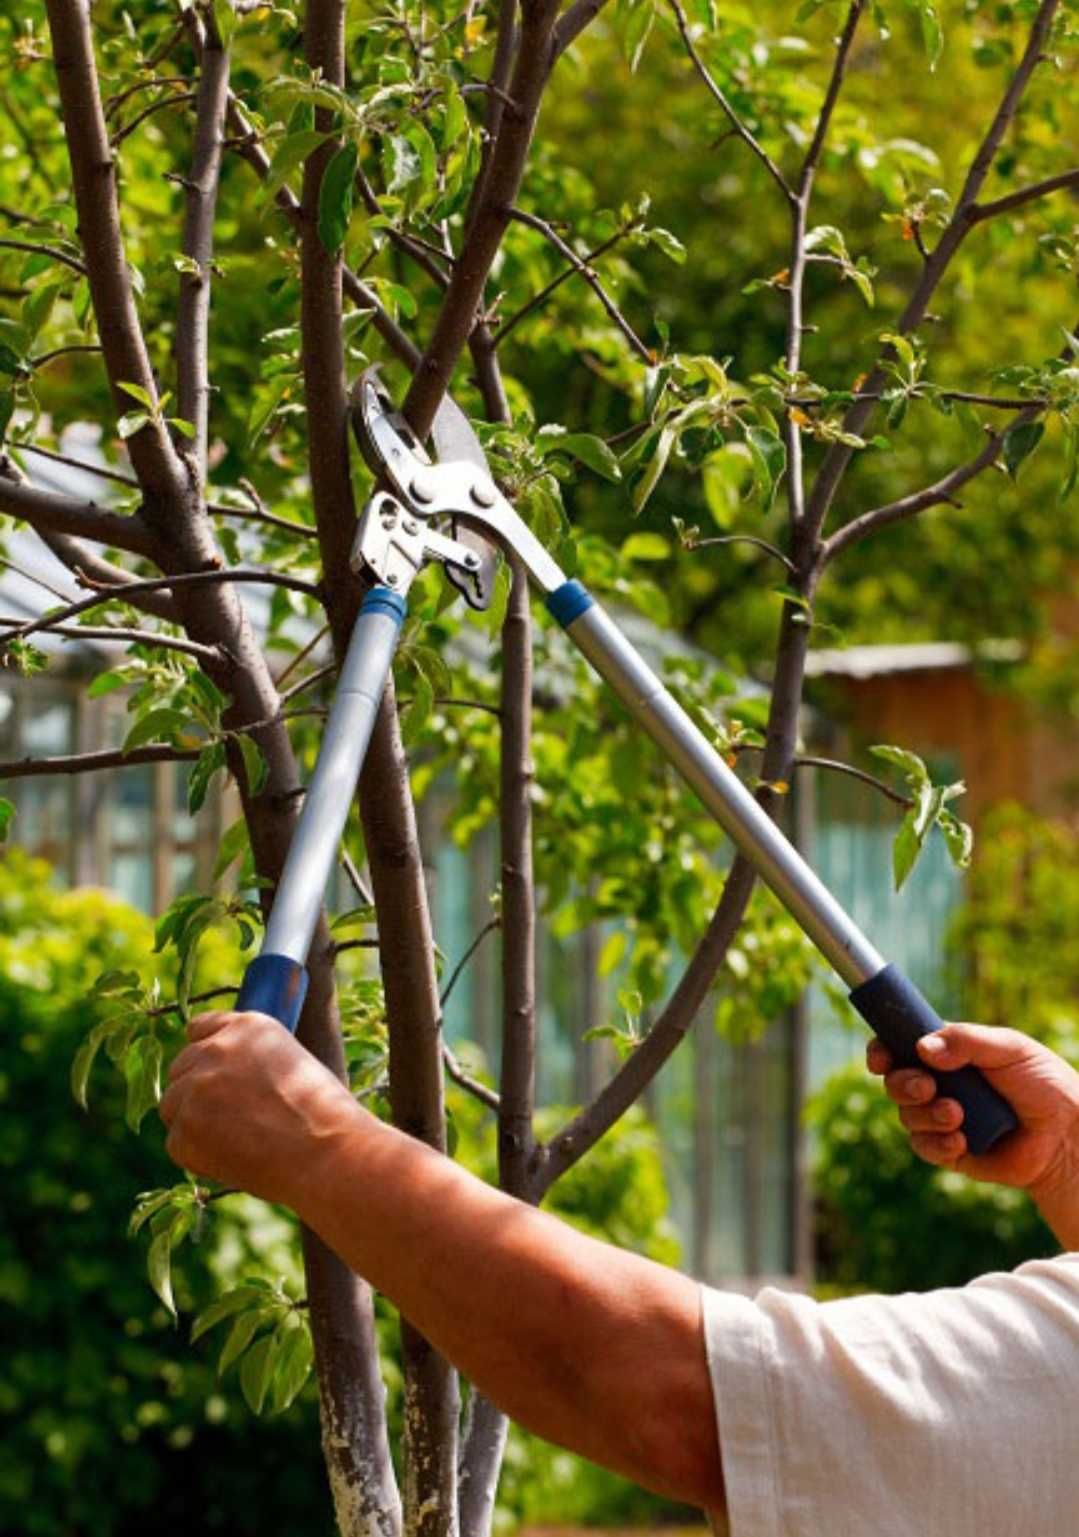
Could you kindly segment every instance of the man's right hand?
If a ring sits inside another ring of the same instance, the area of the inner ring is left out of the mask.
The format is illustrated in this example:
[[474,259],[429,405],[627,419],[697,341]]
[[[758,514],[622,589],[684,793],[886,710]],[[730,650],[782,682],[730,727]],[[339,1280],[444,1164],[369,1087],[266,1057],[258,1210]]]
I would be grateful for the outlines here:
[[953,1070],[968,1065],[976,1066],[1015,1110],[1021,1126],[982,1157],[969,1154],[962,1130],[963,1110],[956,1100],[940,1096],[932,1074],[917,1068],[895,1068],[889,1051],[878,1039],[870,1043],[866,1056],[870,1071],[883,1076],[888,1094],[900,1108],[900,1116],[916,1153],[931,1164],[955,1169],[975,1179],[1026,1189],[1034,1197],[1048,1222],[1066,1248],[1079,1249],[1079,1075],[1055,1052],[1017,1031],[957,1022],[921,1039],[917,1045],[923,1062],[937,1070]]

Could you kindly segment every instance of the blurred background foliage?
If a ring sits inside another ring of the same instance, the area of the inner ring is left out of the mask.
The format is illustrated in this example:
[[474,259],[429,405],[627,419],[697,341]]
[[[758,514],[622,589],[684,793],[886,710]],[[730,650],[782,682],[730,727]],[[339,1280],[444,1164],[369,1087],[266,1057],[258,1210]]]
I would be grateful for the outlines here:
[[[201,1531],[331,1530],[332,1518],[320,1453],[313,1380],[284,1415],[254,1418],[242,1398],[235,1368],[218,1377],[214,1363],[222,1341],[211,1335],[189,1345],[191,1319],[223,1289],[255,1275],[302,1292],[292,1217],[243,1196],[214,1202],[198,1243],[177,1250],[171,1271],[180,1317],[176,1325],[146,1281],[146,1234],[124,1241],[134,1199],[141,1191],[175,1181],[157,1116],[147,1117],[136,1140],[123,1122],[124,1082],[104,1060],[91,1076],[88,1113],[74,1107],[68,1083],[71,1060],[103,1002],[86,1002],[96,976],[110,969],[139,970],[147,982],[153,927],[142,915],[94,890],[59,891],[45,863],[11,848],[0,863],[0,1011],[7,1045],[0,1083],[0,1167],[6,1191],[0,1237],[0,1303],[19,1324],[10,1328],[0,1391],[0,1503],[5,1529],[22,1537],[135,1537],[152,1517],[155,1530],[168,1534],[190,1531],[194,1511]],[[668,1264],[678,1260],[656,1136],[643,1112],[636,1109],[557,1189],[551,1208],[582,1229]],[[553,1520],[569,1513],[611,1521],[644,1520],[670,1508],[637,1488],[514,1429],[501,1496],[502,1520]],[[489,1179],[497,1173],[483,1106],[458,1092],[450,1096],[459,1158]],[[379,1300],[379,1329],[395,1443],[402,1407],[393,1313]],[[234,944],[212,931],[200,954],[200,986],[236,973],[241,963]],[[162,960],[156,968],[169,998],[175,970]],[[179,1047],[180,1031],[172,1025],[169,1050]]]

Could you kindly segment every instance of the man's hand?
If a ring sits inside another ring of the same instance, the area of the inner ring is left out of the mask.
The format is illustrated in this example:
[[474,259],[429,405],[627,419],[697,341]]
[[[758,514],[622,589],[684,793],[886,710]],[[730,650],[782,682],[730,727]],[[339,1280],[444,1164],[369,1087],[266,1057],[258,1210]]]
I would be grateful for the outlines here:
[[916,1068],[893,1069],[891,1054],[879,1039],[869,1043],[867,1060],[870,1071],[884,1076],[886,1091],[898,1106],[915,1152],[929,1163],[955,1169],[975,1179],[1027,1189],[1066,1248],[1079,1248],[1079,1075],[1053,1051],[1017,1031],[969,1024],[950,1024],[918,1041],[919,1055],[933,1069],[954,1070],[969,1064],[981,1070],[991,1085],[1011,1104],[1020,1120],[1019,1128],[982,1157],[970,1154],[962,1131],[963,1109],[956,1100],[940,1096],[933,1076]]
[[188,1027],[189,1042],[173,1063],[159,1111],[169,1130],[166,1146],[169,1155],[184,1168],[271,1200],[296,1206],[314,1166],[326,1148],[350,1130],[361,1113],[345,1087],[276,1021],[261,1014],[216,1012],[198,1016]]

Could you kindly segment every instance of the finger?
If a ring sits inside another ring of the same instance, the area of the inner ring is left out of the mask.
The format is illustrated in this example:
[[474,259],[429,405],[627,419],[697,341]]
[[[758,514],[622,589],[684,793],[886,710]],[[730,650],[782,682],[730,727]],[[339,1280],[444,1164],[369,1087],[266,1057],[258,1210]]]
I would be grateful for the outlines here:
[[931,1075],[918,1069],[900,1069],[887,1075],[885,1079],[885,1089],[891,1099],[898,1105],[922,1105],[933,1099],[937,1092],[937,1084]]
[[173,1081],[166,1089],[160,1100],[158,1107],[159,1114],[166,1127],[171,1128],[179,1110],[182,1092]]
[[951,1132],[946,1134],[926,1133],[912,1133],[911,1144],[917,1155],[925,1161],[938,1166],[951,1167],[966,1153],[967,1146],[965,1137],[962,1132]]
[[187,1031],[189,1041],[193,1043],[206,1039],[225,1028],[237,1017],[234,1013],[226,1011],[214,1011],[199,1015],[190,1021]]
[[868,1044],[866,1050],[866,1058],[868,1070],[876,1075],[883,1076],[892,1071],[893,1059],[887,1047],[878,1039],[873,1039]]
[[917,1048],[923,1060],[950,1070],[969,1064],[984,1068],[1005,1068],[1016,1065],[1029,1055],[1032,1045],[1028,1037],[1015,1030],[964,1023],[948,1023],[938,1030],[921,1038],[917,1043]]
[[910,1133],[941,1134],[956,1131],[962,1123],[964,1113],[961,1105],[956,1100],[940,1099],[929,1105],[907,1106],[900,1110],[900,1121]]
[[198,1043],[184,1047],[179,1052],[169,1068],[168,1079],[169,1083],[175,1083],[188,1073],[204,1059],[204,1054]]

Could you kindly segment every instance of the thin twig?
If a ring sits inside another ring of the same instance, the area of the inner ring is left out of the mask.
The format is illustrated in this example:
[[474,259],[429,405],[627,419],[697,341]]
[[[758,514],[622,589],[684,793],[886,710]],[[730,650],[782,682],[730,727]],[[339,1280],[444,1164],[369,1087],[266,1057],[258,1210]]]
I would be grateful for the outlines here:
[[745,543],[757,547],[782,563],[791,574],[795,574],[796,568],[793,561],[774,545],[763,539],[749,534],[736,534],[727,536],[718,536],[701,539],[687,540],[683,546],[688,550],[703,549],[712,546]]
[[[65,603],[72,601],[70,594],[66,593],[47,582],[39,575],[23,567],[5,556],[0,555],[0,565],[14,572],[22,578],[31,582]],[[7,622],[18,623],[18,619]]]
[[567,281],[582,270],[582,265],[587,268],[619,243],[635,228],[635,223],[626,226],[588,252],[584,258],[578,258],[574,252],[571,264],[541,289],[517,311],[500,324],[492,339],[492,345],[497,346],[529,315],[541,307],[553,293]]
[[[570,265],[571,272],[576,272],[588,283],[610,317],[638,356],[649,365],[655,360],[653,354],[640,338],[607,293],[590,263],[593,257],[581,258],[547,221],[525,210],[514,207],[509,214],[511,218],[541,233],[560,252]],[[570,273],[563,273],[495,333],[493,344],[497,347],[513,327],[528,313],[546,298]],[[626,230],[604,243],[597,254],[609,248],[629,230]]]
[[41,368],[60,357],[72,354],[85,353],[101,354],[102,350],[100,343],[88,343],[84,344],[70,344],[58,347],[28,359],[28,366],[32,369],[36,370]]
[[[90,639],[103,639],[157,647],[192,656],[201,662],[220,663],[222,653],[216,648],[179,637],[163,635],[156,632],[123,627],[68,625],[43,620],[36,626],[40,630],[67,638]],[[15,637],[22,622],[17,616],[0,615],[0,625],[10,625],[15,627],[8,635],[0,635],[0,652],[10,639]]]
[[156,762],[187,761],[198,757],[200,749],[179,749],[166,744],[156,744],[134,749],[126,754],[119,750],[108,750],[77,755],[38,759],[26,759],[0,764],[0,780],[53,775],[71,775]]
[[195,102],[197,98],[195,92],[183,92],[174,94],[151,103],[112,136],[110,140],[111,147],[115,149],[139,127],[141,123],[158,111],[172,106]]
[[877,777],[859,768],[841,761],[810,755],[803,755],[793,759],[793,767],[798,768],[815,768],[842,773],[859,780],[878,790],[898,805],[908,808],[913,804],[912,800]]
[[972,204],[967,217],[973,225],[1012,211],[1038,199],[1048,196],[1060,190],[1079,188],[1079,167],[1066,171],[1019,189],[990,202]]
[[461,974],[480,946],[486,936],[501,925],[501,919],[496,915],[486,923],[473,940],[457,964],[440,995],[440,1006],[444,1008]]
[[187,76],[174,76],[170,77],[155,77],[141,81],[110,97],[105,105],[104,114],[106,121],[113,117],[120,106],[134,95],[146,89],[163,88],[167,86],[187,86],[189,82]]
[[298,665],[302,663],[326,636],[329,632],[329,623],[320,628],[315,634],[289,661],[274,681],[274,685],[279,691],[285,681]]
[[301,579],[280,573],[238,569],[189,573],[133,582],[121,591],[110,590],[72,605],[57,615],[47,615],[27,622],[14,634],[21,638],[34,632],[55,621],[72,617],[120,597],[126,602],[128,593],[152,592],[184,586],[222,582],[255,583],[274,585],[300,592],[320,602],[323,595],[320,588]]
[[452,1080],[497,1114],[500,1109],[500,1099],[497,1093],[469,1074],[462,1067],[449,1046],[443,1041],[442,1050],[442,1059],[447,1072]]
[[705,64],[694,43],[685,12],[679,0],[668,0],[685,48],[702,81],[730,122],[732,132],[744,142],[756,156],[789,202],[793,202],[795,194],[778,165],[742,121],[734,107]]
[[34,254],[43,255],[66,266],[81,276],[87,276],[87,270],[82,261],[62,250],[44,243],[30,242],[5,238],[0,240],[0,249],[11,249]]

